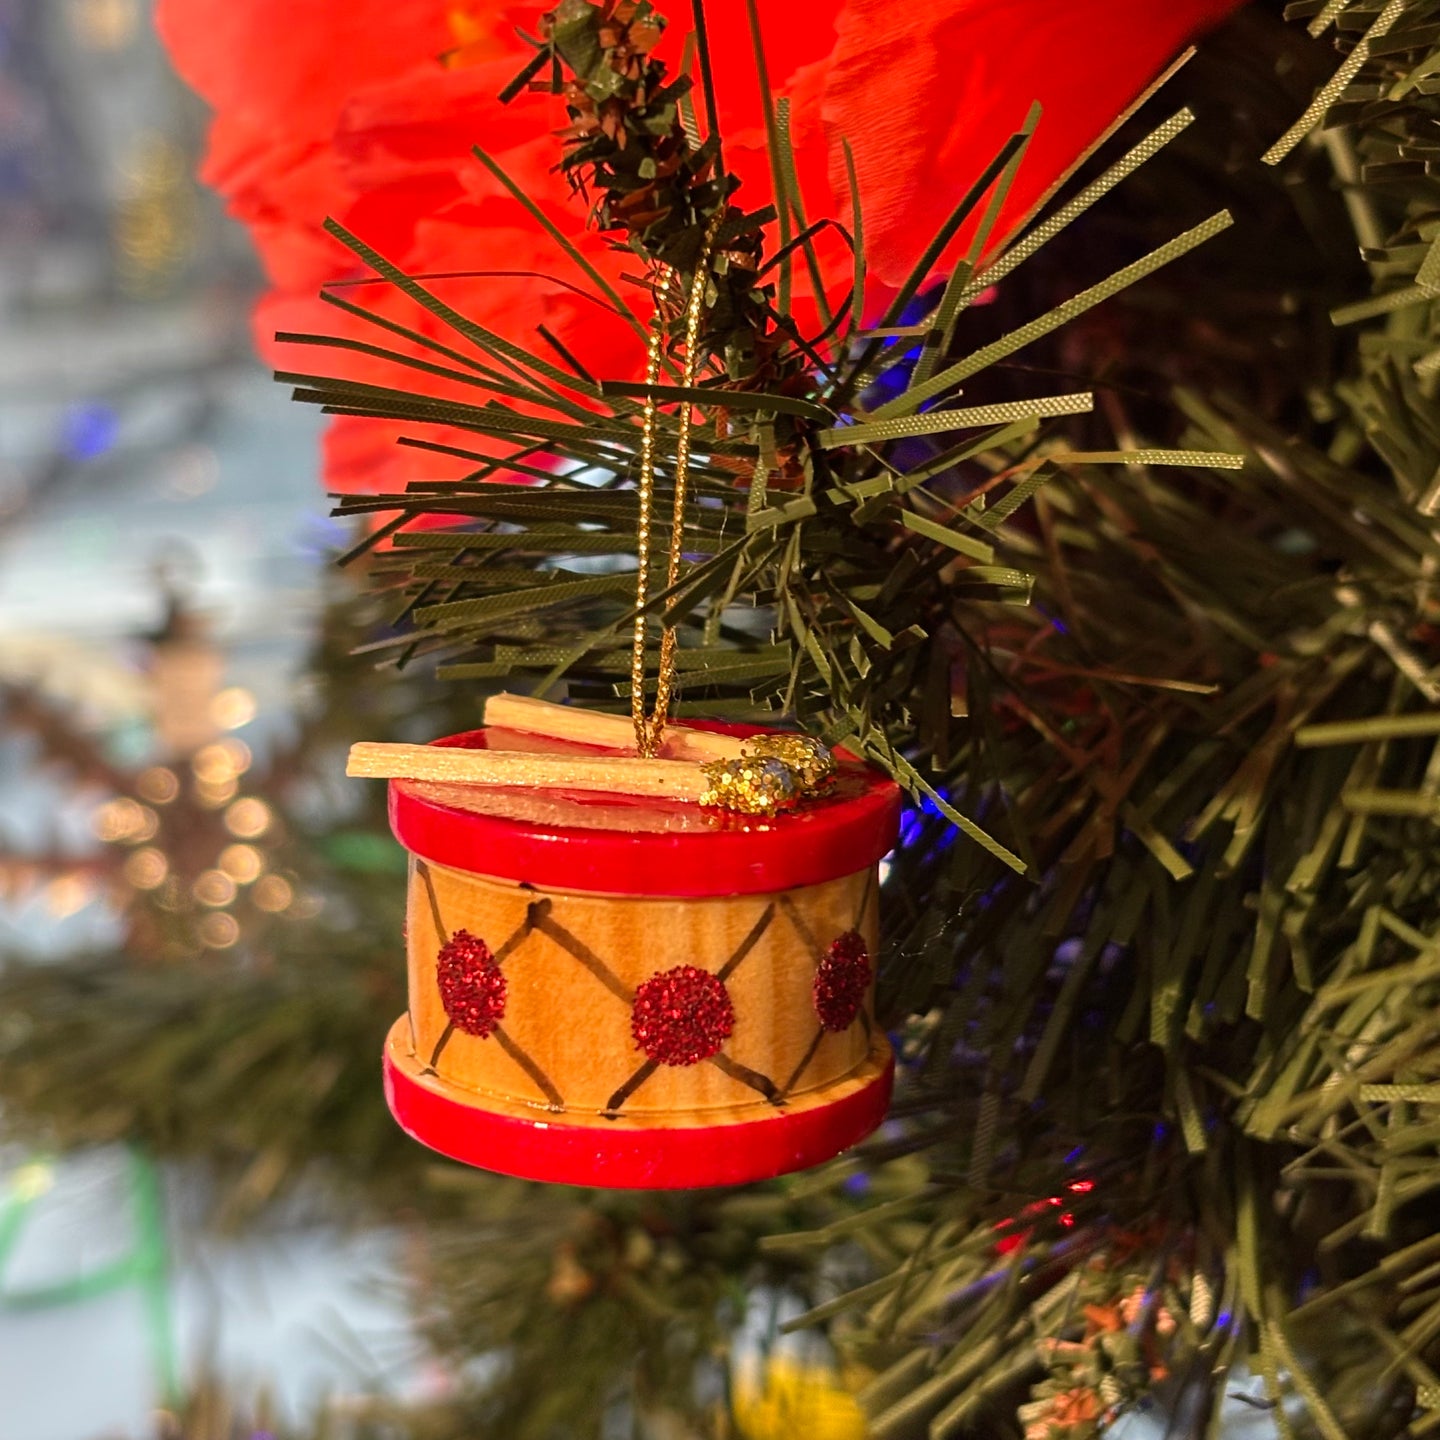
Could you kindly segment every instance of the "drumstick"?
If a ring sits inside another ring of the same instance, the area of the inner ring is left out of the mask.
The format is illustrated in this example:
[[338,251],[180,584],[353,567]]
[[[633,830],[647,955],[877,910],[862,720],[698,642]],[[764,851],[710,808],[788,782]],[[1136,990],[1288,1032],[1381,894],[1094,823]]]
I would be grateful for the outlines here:
[[[579,743],[633,751],[636,747],[633,721],[627,716],[599,713],[575,706],[563,705],[515,694],[501,693],[487,699],[482,720],[487,727],[497,727]],[[663,750],[667,759],[703,762],[740,758],[742,751],[740,739],[672,724],[664,731]]]
[[613,756],[546,755],[533,753],[446,746],[358,742],[351,747],[346,772],[351,777],[392,778],[460,784],[594,791],[699,803],[712,784],[699,764],[692,761]]

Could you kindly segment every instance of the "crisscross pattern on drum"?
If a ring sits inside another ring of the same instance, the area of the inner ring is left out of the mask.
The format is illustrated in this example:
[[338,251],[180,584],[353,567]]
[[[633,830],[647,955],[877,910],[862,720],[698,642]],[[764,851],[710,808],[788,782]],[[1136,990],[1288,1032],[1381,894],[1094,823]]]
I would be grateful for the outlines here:
[[[703,1063],[713,1066],[732,1079],[756,1091],[770,1102],[776,1103],[782,1098],[773,1080],[725,1055],[723,1050],[705,1058]],[[774,920],[777,912],[777,905],[773,900],[766,907],[752,928],[716,974],[717,979],[723,986],[753,950]],[[623,1106],[660,1068],[660,1061],[647,1058],[611,1096],[602,1113],[616,1117]]]
[[[804,917],[788,896],[780,896],[780,902],[787,918],[794,927],[810,953],[818,971],[829,948],[821,943],[811,930]],[[816,1032],[808,1048],[780,1090],[780,1099],[792,1093],[813,1060],[830,1029],[821,1017]],[[859,933],[871,901],[876,878],[875,871],[868,874],[848,933]],[[872,1032],[872,1023],[867,1009],[863,1004],[859,1007],[857,1017],[863,1026],[868,1040]]]
[[[628,1031],[636,993],[595,950],[559,920],[553,899],[538,895],[528,901],[522,919],[493,951],[494,963],[502,966],[534,934],[572,958],[626,1009],[615,1020]],[[818,939],[801,911],[787,893],[769,899],[756,919],[714,975],[722,985],[732,978],[775,924],[784,923],[795,931],[816,968],[828,947]],[[698,1061],[778,1107],[796,1090],[829,1032],[821,1023],[803,1056],[783,1082],[739,1061],[724,1048]],[[488,1036],[527,1074],[553,1112],[565,1111],[568,1103],[552,1080],[503,1025],[497,1025]],[[618,1119],[629,1102],[663,1066],[648,1057],[622,1081],[599,1110],[606,1118]],[[430,865],[417,857],[414,864],[427,898],[436,937],[442,946],[452,934],[443,917]],[[859,930],[873,898],[875,874],[868,873],[850,928]],[[431,1053],[425,1073],[433,1073],[453,1035],[455,1026],[448,1023]],[[869,1037],[873,1025],[863,1005],[856,1018]]]
[[[546,1098],[548,1108],[558,1112],[565,1108],[563,1099],[551,1080],[511,1037],[497,1020],[491,1027],[485,1039],[493,1039],[525,1072]],[[522,922],[492,954],[492,963],[499,969],[536,926],[545,919],[552,903],[548,898],[537,898],[528,905]],[[444,922],[430,869],[425,862],[416,860],[415,864],[429,900],[435,932],[442,946],[449,944],[453,937]],[[422,1073],[435,1074],[440,1057],[455,1032],[455,1023],[449,1020]]]

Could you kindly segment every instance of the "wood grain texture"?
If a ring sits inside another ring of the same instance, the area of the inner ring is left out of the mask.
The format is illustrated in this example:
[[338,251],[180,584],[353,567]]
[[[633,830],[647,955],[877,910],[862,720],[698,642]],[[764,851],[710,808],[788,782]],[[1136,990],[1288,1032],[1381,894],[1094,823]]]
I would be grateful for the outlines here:
[[[630,717],[591,711],[580,706],[564,705],[506,692],[487,698],[483,714],[484,725],[557,740],[619,751],[635,752],[635,724]],[[742,751],[741,741],[734,736],[695,729],[681,724],[671,724],[666,728],[660,754],[665,759],[695,762],[738,758]]]
[[[813,1003],[814,972],[829,943],[848,930],[858,930],[873,955],[878,931],[877,886],[872,868],[788,892],[709,898],[614,896],[539,890],[412,860],[407,943],[415,1063],[449,1088],[501,1103],[557,1113],[556,1093],[567,1117],[604,1115],[618,1092],[646,1066],[631,1032],[631,1001],[638,986],[655,973],[688,964],[722,977],[735,1009],[735,1029],[716,1058],[688,1066],[650,1065],[619,1106],[630,1123],[675,1124],[679,1116],[775,1107],[753,1078],[762,1076],[792,1104],[844,1081],[864,1064],[872,1046],[869,1007],[845,1032],[822,1031]],[[436,980],[439,947],[461,928],[484,940],[500,961],[508,990],[499,1033],[483,1039],[450,1029]]]
[[365,778],[398,778],[455,785],[520,787],[529,790],[562,790],[594,792],[699,803],[711,785],[699,765],[684,761],[617,756],[544,755],[489,749],[482,750],[395,743],[357,742],[350,748],[346,776]]

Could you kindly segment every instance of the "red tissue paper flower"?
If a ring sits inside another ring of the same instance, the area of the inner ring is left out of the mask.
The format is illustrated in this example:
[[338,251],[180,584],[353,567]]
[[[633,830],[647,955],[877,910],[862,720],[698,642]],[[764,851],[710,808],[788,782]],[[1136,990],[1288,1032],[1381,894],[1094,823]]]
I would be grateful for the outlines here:
[[[321,226],[331,215],[409,274],[453,277],[427,282],[446,303],[519,344],[534,345],[540,323],[597,376],[631,377],[643,366],[643,348],[634,333],[569,287],[586,283],[521,205],[472,157],[472,145],[484,147],[601,271],[617,286],[627,261],[586,225],[585,207],[555,173],[564,105],[551,95],[524,94],[507,108],[495,97],[531,53],[514,31],[533,32],[544,5],[503,0],[272,0],[158,0],[157,25],[178,70],[216,111],[201,175],[250,229],[272,288],[255,313],[261,353],[288,370],[333,367],[367,384],[405,383],[396,365],[343,352],[317,352],[273,341],[277,330],[391,339],[318,299],[319,287],[367,273]],[[1038,99],[1043,117],[994,232],[1001,237],[1103,132],[1185,42],[1240,0],[939,0],[901,8],[879,0],[759,0],[772,89],[792,100],[792,140],[808,219],[849,217],[850,204],[840,139],[852,146],[865,222],[872,312],[897,290],[944,218]],[[727,164],[744,180],[740,201],[753,210],[770,199],[764,128],[744,0],[711,0],[707,7]],[[404,426],[339,416],[326,434],[325,481],[335,491],[389,491],[442,472],[440,456],[394,445]],[[382,284],[361,284],[338,293],[438,339],[445,328]],[[660,53],[675,65],[689,21],[689,6],[660,4],[672,22]]]

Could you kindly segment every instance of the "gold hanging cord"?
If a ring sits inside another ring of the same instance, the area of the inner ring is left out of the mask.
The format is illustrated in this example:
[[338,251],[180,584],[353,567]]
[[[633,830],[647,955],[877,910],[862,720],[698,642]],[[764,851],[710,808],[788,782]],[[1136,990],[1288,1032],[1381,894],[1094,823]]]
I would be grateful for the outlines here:
[[[677,272],[668,268],[658,291],[648,347],[646,384],[651,390],[644,404],[637,489],[638,498],[636,614],[631,665],[632,710],[637,750],[645,759],[656,755],[663,739],[673,693],[677,639],[675,628],[666,624],[662,631],[654,709],[647,716],[645,695],[647,618],[643,610],[648,600],[658,421],[658,405],[652,391],[659,381],[666,330],[664,306]],[[681,384],[687,390],[695,387],[699,361],[699,337],[709,279],[709,267],[716,234],[724,212],[722,207],[708,226],[696,264],[685,313],[685,348]],[[672,589],[678,580],[683,538],[692,427],[693,405],[688,399],[681,402],[675,448],[673,509],[665,588]]]

